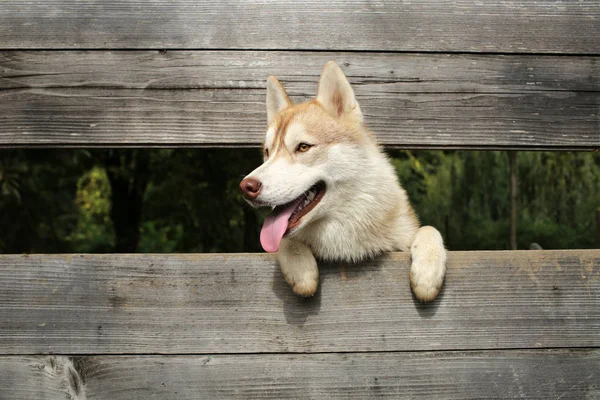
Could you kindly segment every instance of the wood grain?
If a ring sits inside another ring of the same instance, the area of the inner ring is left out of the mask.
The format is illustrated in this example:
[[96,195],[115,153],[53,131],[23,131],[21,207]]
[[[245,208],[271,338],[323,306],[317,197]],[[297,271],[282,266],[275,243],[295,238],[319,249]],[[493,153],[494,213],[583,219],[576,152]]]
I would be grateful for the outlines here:
[[369,126],[376,132],[381,143],[394,147],[454,148],[594,149],[600,147],[600,57],[554,57],[461,55],[252,52],[4,52],[0,53],[0,147],[43,146],[258,146],[262,141],[265,127],[264,94],[265,77],[272,74],[280,77],[296,102],[314,96],[320,70],[327,60],[334,59],[343,67],[354,87]]
[[[426,306],[413,299],[408,282],[409,257],[397,253],[358,265],[322,265],[320,290],[314,299],[297,299],[284,282],[272,254],[128,255],[0,255],[0,399],[206,399],[355,398],[600,398],[600,250],[571,251],[451,252],[445,286],[437,301]],[[264,85],[266,75],[278,75],[296,102],[313,96],[322,65],[333,58],[342,66],[354,87],[368,122],[382,143],[390,147],[583,150],[600,149],[600,3],[590,0],[574,2],[388,1],[307,2],[240,0],[111,1],[39,0],[23,2],[4,0],[0,5],[0,147],[171,147],[258,146],[265,130]]]
[[600,346],[600,250],[570,251],[454,252],[450,254],[445,288],[437,301],[427,306],[416,302],[411,295],[408,278],[409,259],[407,254],[397,253],[356,266],[338,265],[322,266],[321,289],[315,298],[306,300],[295,297],[281,276],[273,256],[268,254],[128,255],[0,255],[0,351],[4,354],[21,354],[218,353],[443,350]]
[[600,3],[592,0],[560,2],[549,0],[531,2],[522,0],[509,2],[468,0],[459,2],[432,0],[413,2],[396,1],[374,2],[366,0],[332,1],[325,2],[313,0],[300,3],[292,1],[229,0],[225,1],[187,0],[141,2],[118,0],[109,1],[45,0],[28,1],[4,0],[0,6],[0,49],[142,49],[146,48],[231,49],[363,50],[540,53],[597,54],[600,47]]
[[296,355],[272,355],[144,356],[38,357],[32,356],[0,357],[0,390],[5,400],[52,399],[172,400],[193,399],[368,399],[377,398],[400,399],[501,399],[524,398],[532,399],[585,398],[592,399],[600,397],[600,351],[595,350],[512,351],[397,353],[364,353]]
[[314,96],[321,71],[326,62],[333,60],[339,64],[355,88],[365,86],[379,88],[378,92],[410,93],[512,93],[550,91],[600,91],[600,56],[504,55],[461,54],[318,52],[276,51],[140,51],[0,51],[0,89],[70,87],[128,89],[264,89],[267,75],[275,75],[284,82],[287,90],[294,96]]

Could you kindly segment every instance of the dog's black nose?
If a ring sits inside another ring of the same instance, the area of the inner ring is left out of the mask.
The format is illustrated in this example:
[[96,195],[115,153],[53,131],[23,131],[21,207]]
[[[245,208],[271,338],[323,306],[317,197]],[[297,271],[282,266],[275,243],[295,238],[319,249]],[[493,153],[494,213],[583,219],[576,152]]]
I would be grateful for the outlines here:
[[253,178],[246,178],[240,182],[240,187],[243,193],[243,197],[249,200],[253,200],[257,198],[261,190],[262,184],[261,182]]

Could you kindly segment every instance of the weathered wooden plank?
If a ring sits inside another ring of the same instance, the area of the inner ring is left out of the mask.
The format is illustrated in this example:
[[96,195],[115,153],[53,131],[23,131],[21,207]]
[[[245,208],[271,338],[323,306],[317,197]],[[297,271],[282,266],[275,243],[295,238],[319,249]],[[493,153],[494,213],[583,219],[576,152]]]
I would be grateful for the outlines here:
[[450,254],[445,289],[432,305],[423,305],[413,300],[408,283],[409,255],[398,253],[356,266],[336,265],[322,268],[321,289],[315,298],[307,300],[296,298],[281,277],[272,254],[163,255],[0,255],[0,350],[1,354],[199,353],[442,350],[551,347],[600,347],[600,250],[570,251],[454,252]]
[[457,54],[318,52],[274,51],[0,51],[0,89],[67,87],[139,89],[264,89],[266,76],[277,75],[294,96],[314,96],[320,72],[327,61],[334,60],[340,65],[354,86],[370,86],[374,92],[411,93],[511,93],[546,91],[600,91],[600,56],[503,55]]
[[0,357],[0,390],[5,400],[44,399],[109,399],[113,400],[188,399],[323,399],[339,398],[442,399],[522,398],[535,399],[584,398],[591,399],[600,397],[600,351],[596,350],[447,352],[417,353],[365,353],[290,355],[272,355],[144,356],[98,356],[69,358],[61,356],[36,357],[32,356]]
[[0,146],[180,146],[257,145],[261,143],[265,128],[264,89],[265,77],[271,74],[280,76],[294,99],[301,100],[314,95],[319,74],[323,64],[330,59],[338,60],[354,85],[369,125],[387,146],[455,148],[546,148],[587,149],[600,147],[600,57],[552,57],[452,55],[357,54],[261,52],[44,52],[1,52],[0,57]]
[[[21,89],[4,92],[0,104],[0,143],[5,147],[44,146],[98,147],[117,146],[129,147],[156,146],[188,147],[217,146],[258,146],[263,141],[265,129],[264,90],[155,90],[69,89]],[[447,94],[407,94],[383,92],[372,95],[361,90],[359,95],[368,125],[376,132],[380,143],[392,147],[427,148],[471,148],[494,149],[498,148],[579,150],[600,148],[600,114],[598,110],[599,93],[561,92],[502,94],[451,93]]]
[[600,4],[593,0],[558,2],[550,0],[531,2],[523,0],[507,2],[499,1],[449,1],[429,0],[416,2],[390,1],[374,3],[366,0],[338,1],[286,1],[232,0],[215,2],[208,0],[185,0],[144,2],[96,0],[92,1],[60,0],[28,1],[4,0],[0,7],[0,47],[6,49],[69,48],[73,49],[110,48],[128,49],[137,48],[270,49],[431,51],[482,52],[589,53],[597,53],[600,46]]

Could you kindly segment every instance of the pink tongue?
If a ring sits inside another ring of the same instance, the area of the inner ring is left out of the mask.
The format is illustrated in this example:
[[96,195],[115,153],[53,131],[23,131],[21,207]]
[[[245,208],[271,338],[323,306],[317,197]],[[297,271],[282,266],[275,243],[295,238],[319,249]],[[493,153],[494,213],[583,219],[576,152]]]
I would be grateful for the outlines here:
[[264,250],[268,252],[277,252],[279,249],[281,241],[287,229],[289,219],[294,210],[302,199],[300,199],[284,208],[276,207],[268,217],[266,218],[261,231],[260,238],[261,244]]

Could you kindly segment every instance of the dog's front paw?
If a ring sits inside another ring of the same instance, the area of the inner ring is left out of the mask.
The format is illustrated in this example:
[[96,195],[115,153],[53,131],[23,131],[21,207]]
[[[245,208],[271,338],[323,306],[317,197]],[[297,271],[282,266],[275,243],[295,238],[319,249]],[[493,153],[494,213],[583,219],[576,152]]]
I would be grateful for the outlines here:
[[296,294],[303,297],[312,297],[316,292],[318,287],[319,277],[319,273],[316,261],[310,249],[302,243],[284,238],[281,243],[280,249],[278,253],[278,258],[282,273],[285,279]]
[[426,266],[425,267],[413,264],[410,275],[411,287],[416,297],[423,302],[432,302],[438,295],[443,283],[443,279],[436,278],[427,273],[414,272],[413,269],[417,271],[431,269],[436,269],[436,267]]
[[442,286],[446,270],[446,261],[447,257],[441,236],[438,231],[431,227],[425,226],[419,230],[411,247],[412,265],[411,263],[410,276],[411,286],[416,297],[423,302],[429,302],[434,300],[437,296]]
[[298,282],[291,284],[292,290],[298,295],[302,297],[312,297],[316,293],[318,286],[318,277],[316,278],[311,278],[303,279]]

